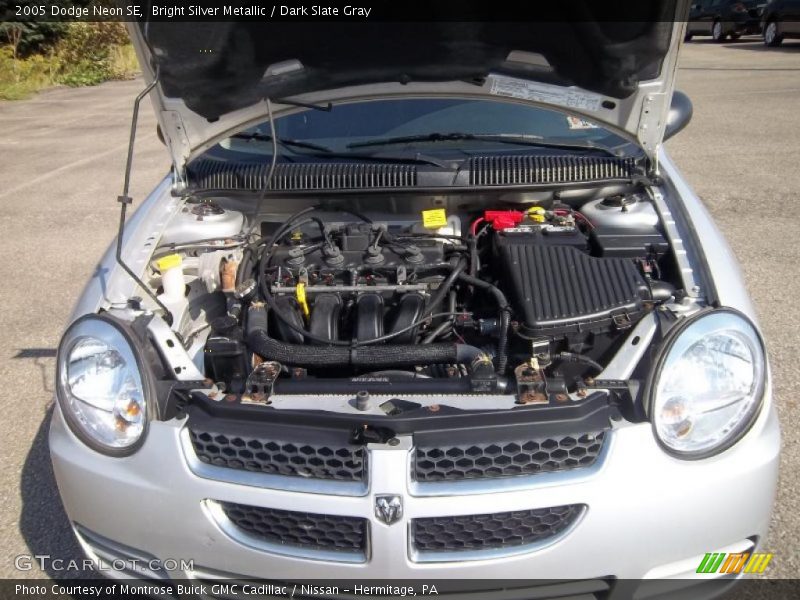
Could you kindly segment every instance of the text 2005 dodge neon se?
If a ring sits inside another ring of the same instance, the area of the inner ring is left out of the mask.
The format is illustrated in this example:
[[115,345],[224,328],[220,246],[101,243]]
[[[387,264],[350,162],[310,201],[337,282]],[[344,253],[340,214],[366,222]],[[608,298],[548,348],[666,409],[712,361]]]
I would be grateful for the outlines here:
[[[58,351],[58,403],[50,433],[52,459],[66,511],[86,553],[99,562],[133,557],[192,558],[194,569],[143,573],[154,577],[383,578],[580,578],[601,589],[611,580],[692,575],[706,552],[752,552],[764,540],[776,486],[779,433],[764,345],[736,263],[710,217],[663,149],[662,140],[687,123],[692,104],[672,87],[684,24],[666,20],[647,23],[496,24],[161,24],[130,27],[174,168],[126,223],[118,258],[112,245],[80,299]],[[680,17],[689,7],[666,0],[652,7]]]

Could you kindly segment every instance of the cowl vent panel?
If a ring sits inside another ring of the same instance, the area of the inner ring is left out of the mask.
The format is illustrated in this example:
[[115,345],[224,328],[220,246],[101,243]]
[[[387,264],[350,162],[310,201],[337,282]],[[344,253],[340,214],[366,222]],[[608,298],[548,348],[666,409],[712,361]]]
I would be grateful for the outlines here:
[[574,156],[554,156],[503,155],[495,156],[473,157],[470,161],[470,185],[479,186],[525,185],[536,184],[582,182],[610,180],[630,180],[634,172],[635,163],[633,158],[609,158]]
[[[269,187],[273,191],[337,190],[414,187],[417,183],[417,171],[415,165],[407,165],[360,163],[293,163],[277,165]],[[199,160],[191,164],[188,169],[189,179],[195,189],[247,190],[256,191],[263,189],[270,166],[269,163],[265,164],[230,163],[213,160]]]

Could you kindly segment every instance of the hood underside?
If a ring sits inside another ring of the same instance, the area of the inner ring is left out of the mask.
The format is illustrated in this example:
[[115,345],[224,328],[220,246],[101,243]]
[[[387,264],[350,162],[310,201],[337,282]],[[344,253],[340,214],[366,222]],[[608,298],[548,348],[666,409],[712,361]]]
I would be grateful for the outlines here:
[[[280,100],[342,101],[379,94],[457,93],[500,96],[571,110],[630,135],[651,155],[660,141],[675,69],[675,54],[680,43],[682,23],[676,22],[684,0],[639,0],[636,13],[640,20],[627,22],[606,22],[601,19],[564,22],[439,22],[417,23],[283,22],[140,23],[129,26],[147,79],[159,74],[154,101],[163,130],[178,169],[223,134],[252,122],[265,113],[263,99],[270,98],[280,111]],[[591,15],[591,3],[577,2],[584,14]],[[649,123],[642,123],[642,106],[646,100]]]

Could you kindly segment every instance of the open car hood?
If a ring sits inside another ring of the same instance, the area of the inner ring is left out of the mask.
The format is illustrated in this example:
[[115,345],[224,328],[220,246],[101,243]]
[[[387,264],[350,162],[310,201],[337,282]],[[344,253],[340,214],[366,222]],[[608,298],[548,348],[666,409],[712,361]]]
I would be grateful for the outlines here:
[[[637,142],[651,158],[655,157],[664,133],[689,0],[637,0],[637,21],[609,22],[601,19],[564,22],[447,22],[413,23],[289,22],[129,23],[129,29],[147,82],[159,77],[151,97],[179,179],[187,162],[230,134],[266,119],[266,97],[271,100],[275,117],[298,109],[295,103],[322,104],[374,98],[441,96],[505,99],[551,107],[587,118]],[[586,15],[600,10],[593,0],[578,0]],[[290,99],[295,105],[280,103]]]

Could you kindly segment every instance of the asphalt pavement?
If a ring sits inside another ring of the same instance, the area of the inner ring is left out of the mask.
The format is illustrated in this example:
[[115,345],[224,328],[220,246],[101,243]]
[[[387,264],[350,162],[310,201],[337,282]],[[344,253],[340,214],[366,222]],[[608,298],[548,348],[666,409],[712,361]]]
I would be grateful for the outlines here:
[[[97,260],[115,235],[118,215],[116,199],[122,186],[132,101],[142,86],[141,79],[79,89],[55,88],[23,102],[0,102],[0,257],[0,281],[7,282],[0,293],[0,410],[0,577],[43,577],[41,570],[17,571],[14,557],[41,554],[69,560],[82,558],[58,498],[48,455],[46,433],[52,402],[55,351],[65,320]],[[795,386],[800,382],[798,351],[800,324],[800,108],[800,42],[786,42],[782,48],[767,49],[754,39],[718,45],[702,41],[686,44],[681,58],[678,85],[694,102],[694,118],[689,127],[666,145],[679,167],[713,213],[741,263],[767,339],[783,433],[781,480],[767,550],[774,554],[768,577],[800,578],[800,558],[796,541],[800,533],[800,450],[797,424],[800,414]],[[142,109],[132,182],[132,197],[139,202],[168,171],[167,153],[155,136],[155,121],[148,105]]]

